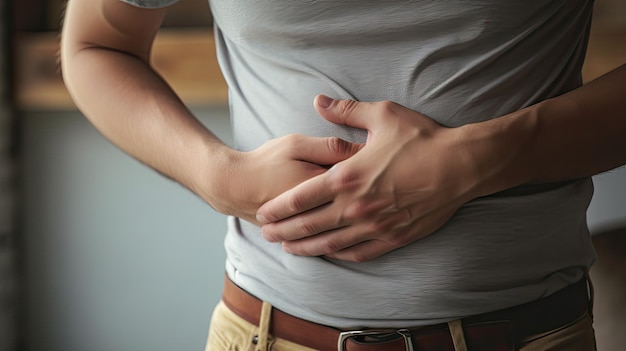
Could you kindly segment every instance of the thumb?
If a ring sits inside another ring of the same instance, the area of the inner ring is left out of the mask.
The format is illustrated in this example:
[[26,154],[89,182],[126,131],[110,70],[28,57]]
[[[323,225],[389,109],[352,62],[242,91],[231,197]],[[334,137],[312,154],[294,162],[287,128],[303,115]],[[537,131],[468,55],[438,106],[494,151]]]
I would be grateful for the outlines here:
[[321,94],[315,97],[314,102],[314,106],[318,114],[330,122],[349,126],[367,130],[370,130],[372,126],[372,118],[376,116],[372,112],[372,103],[366,102],[361,102],[353,100],[336,100]]

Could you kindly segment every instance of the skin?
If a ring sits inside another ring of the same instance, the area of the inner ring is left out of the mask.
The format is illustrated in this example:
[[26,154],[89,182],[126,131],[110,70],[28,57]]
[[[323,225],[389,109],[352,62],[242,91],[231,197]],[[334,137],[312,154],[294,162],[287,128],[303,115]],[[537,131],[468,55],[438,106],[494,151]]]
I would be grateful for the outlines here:
[[298,255],[315,256],[322,255],[348,261],[368,261],[431,234],[444,224],[464,202],[522,184],[564,180],[590,176],[626,164],[626,65],[570,93],[490,121],[453,128],[441,127],[426,116],[391,102],[362,102],[331,100],[318,96],[314,104],[321,117],[335,123],[366,129],[369,135],[365,145],[352,144],[335,138],[314,138],[301,135],[290,135],[273,140],[248,153],[230,149],[195,118],[166,83],[149,65],[150,49],[166,10],[139,9],[116,0],[72,0],[68,3],[62,36],[61,59],[65,83],[77,106],[101,133],[121,149],[157,171],[187,187],[217,210],[262,225],[263,237],[272,242],[282,242],[285,251]]
[[[302,135],[290,135],[273,140],[248,153],[232,150],[196,119],[167,84],[151,67],[149,60],[152,43],[165,14],[165,9],[149,10],[137,8],[117,0],[73,0],[68,2],[61,42],[61,57],[63,76],[67,87],[77,106],[103,135],[127,153],[166,176],[185,186],[222,213],[239,217],[254,223],[257,209],[265,202],[305,180],[324,173],[330,166],[353,155],[362,147],[336,138],[315,138]],[[254,174],[254,182],[249,181]]]

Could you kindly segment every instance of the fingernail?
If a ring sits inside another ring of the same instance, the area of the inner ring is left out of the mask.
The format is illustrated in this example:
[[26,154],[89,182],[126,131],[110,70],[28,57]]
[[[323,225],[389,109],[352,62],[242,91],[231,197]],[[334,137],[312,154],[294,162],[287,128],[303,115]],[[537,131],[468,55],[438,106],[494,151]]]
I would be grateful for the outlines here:
[[269,242],[277,242],[280,240],[277,240],[267,233],[263,227],[261,229],[261,234],[264,239]]
[[325,95],[319,95],[317,99],[317,104],[322,108],[327,109],[331,107],[334,101],[335,100]]
[[285,253],[292,254],[294,253],[292,249],[292,248],[289,247],[286,242],[282,242],[282,247]]
[[269,223],[265,217],[261,214],[257,214],[256,216],[256,220],[260,223],[262,224],[266,224]]

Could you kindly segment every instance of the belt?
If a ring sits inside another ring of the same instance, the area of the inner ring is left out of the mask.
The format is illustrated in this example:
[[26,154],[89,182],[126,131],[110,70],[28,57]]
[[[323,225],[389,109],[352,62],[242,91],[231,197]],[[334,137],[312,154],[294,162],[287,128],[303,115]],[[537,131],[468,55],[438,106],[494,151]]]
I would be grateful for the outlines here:
[[[520,346],[525,338],[567,325],[581,316],[588,310],[589,303],[587,280],[583,279],[549,296],[527,303],[509,308],[464,318],[461,321],[468,349],[489,350],[497,351],[513,350]],[[345,331],[307,321],[273,308],[271,313],[269,333],[275,337],[285,339],[300,345],[317,350],[365,351],[416,350],[455,350],[447,322],[429,326],[410,327],[401,329],[368,329],[353,331]],[[248,293],[226,277],[222,299],[225,305],[241,318],[255,325],[259,325],[262,305],[262,301]]]

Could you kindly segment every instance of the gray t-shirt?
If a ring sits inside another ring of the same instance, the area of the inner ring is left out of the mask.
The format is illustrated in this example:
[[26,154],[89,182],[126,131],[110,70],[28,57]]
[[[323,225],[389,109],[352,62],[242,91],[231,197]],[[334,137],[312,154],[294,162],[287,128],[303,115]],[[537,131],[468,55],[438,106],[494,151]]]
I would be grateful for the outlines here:
[[[311,105],[315,94],[364,101],[391,100],[425,114],[444,125],[453,127],[495,118],[565,92],[579,86],[593,3],[585,0],[384,0],[307,0],[241,1],[211,0],[219,61],[229,87],[229,100],[236,147],[242,150],[252,150],[270,139],[290,133],[340,137],[353,141],[365,141],[366,132],[330,123],[318,116]],[[552,293],[581,278],[595,258],[586,223],[586,211],[593,189],[590,179],[563,183],[522,187],[472,201],[461,208],[448,223],[431,236],[367,263],[352,263],[317,257],[301,257],[283,253],[280,244],[265,242],[257,226],[231,217],[226,238],[227,273],[238,285],[286,312],[315,322],[342,327],[386,327],[431,324],[523,303]],[[143,5],[160,6],[173,1],[143,0]]]

